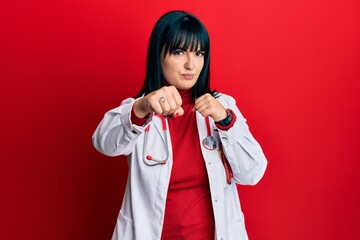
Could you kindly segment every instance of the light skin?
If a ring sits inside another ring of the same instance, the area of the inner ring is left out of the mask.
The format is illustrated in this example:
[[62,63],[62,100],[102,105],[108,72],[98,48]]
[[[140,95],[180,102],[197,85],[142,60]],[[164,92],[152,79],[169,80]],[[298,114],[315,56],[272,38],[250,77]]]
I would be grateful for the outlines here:
[[[184,90],[191,89],[196,83],[204,65],[204,52],[200,50],[194,51],[178,49],[171,53],[167,53],[165,57],[161,61],[161,65],[164,77],[170,86],[165,86],[144,96],[144,97],[137,100],[134,105],[134,112],[136,116],[142,118],[152,112],[159,114],[167,115],[176,117],[184,114],[184,111],[181,106],[182,102],[178,89]],[[212,95],[207,93],[195,100],[194,110],[198,111],[201,115],[205,117],[209,116],[213,118],[216,123],[226,118],[227,114],[226,110]]]

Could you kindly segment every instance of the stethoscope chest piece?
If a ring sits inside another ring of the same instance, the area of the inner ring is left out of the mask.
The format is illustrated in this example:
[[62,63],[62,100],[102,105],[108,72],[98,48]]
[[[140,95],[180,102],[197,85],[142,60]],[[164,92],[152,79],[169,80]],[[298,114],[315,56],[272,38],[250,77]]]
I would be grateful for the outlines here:
[[208,150],[213,150],[217,149],[217,143],[215,137],[212,135],[211,134],[210,121],[208,116],[206,117],[205,117],[207,132],[207,137],[203,139],[202,143],[204,147]]
[[213,150],[217,149],[217,143],[214,136],[211,135],[204,138],[202,142],[204,147],[209,150]]

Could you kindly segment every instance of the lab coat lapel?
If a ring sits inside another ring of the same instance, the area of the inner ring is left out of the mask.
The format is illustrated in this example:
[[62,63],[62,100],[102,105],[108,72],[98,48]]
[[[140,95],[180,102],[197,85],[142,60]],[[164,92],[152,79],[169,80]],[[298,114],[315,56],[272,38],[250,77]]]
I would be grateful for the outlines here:
[[219,139],[218,134],[214,130],[215,124],[212,118],[209,117],[210,123],[210,127],[211,135],[214,136],[217,142],[217,149],[211,150],[207,149],[203,146],[202,142],[208,135],[206,123],[206,120],[200,113],[196,112],[196,116],[198,129],[199,138],[201,149],[202,154],[204,159],[209,179],[209,183],[211,188],[212,198],[215,199],[220,196],[218,194],[222,192],[223,188],[227,186],[225,172],[220,158],[218,149]]
[[201,147],[202,149],[202,140],[206,138],[207,136],[207,130],[205,121],[206,121],[204,117],[198,112],[196,110],[196,119],[198,130],[199,138]]

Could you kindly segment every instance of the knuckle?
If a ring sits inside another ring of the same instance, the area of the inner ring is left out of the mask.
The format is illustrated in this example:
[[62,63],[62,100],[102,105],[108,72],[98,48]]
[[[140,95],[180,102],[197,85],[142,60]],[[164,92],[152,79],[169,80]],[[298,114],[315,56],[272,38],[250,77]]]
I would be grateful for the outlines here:
[[170,106],[166,105],[165,106],[164,105],[162,109],[163,111],[164,112],[168,112],[170,110]]
[[154,110],[156,114],[163,114],[163,110],[161,109],[156,109],[158,110]]
[[174,111],[177,107],[177,105],[175,104],[170,104],[169,109],[170,111]]
[[167,92],[167,87],[165,86],[161,88],[160,87],[159,91],[161,95],[162,95]]

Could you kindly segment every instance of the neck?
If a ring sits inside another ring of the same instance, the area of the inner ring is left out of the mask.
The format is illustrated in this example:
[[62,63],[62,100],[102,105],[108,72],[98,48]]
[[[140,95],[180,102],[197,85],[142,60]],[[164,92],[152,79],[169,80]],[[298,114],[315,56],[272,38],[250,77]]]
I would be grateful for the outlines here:
[[188,89],[182,90],[178,89],[178,91],[182,99],[184,105],[184,103],[192,103],[194,102],[192,94],[192,89]]

